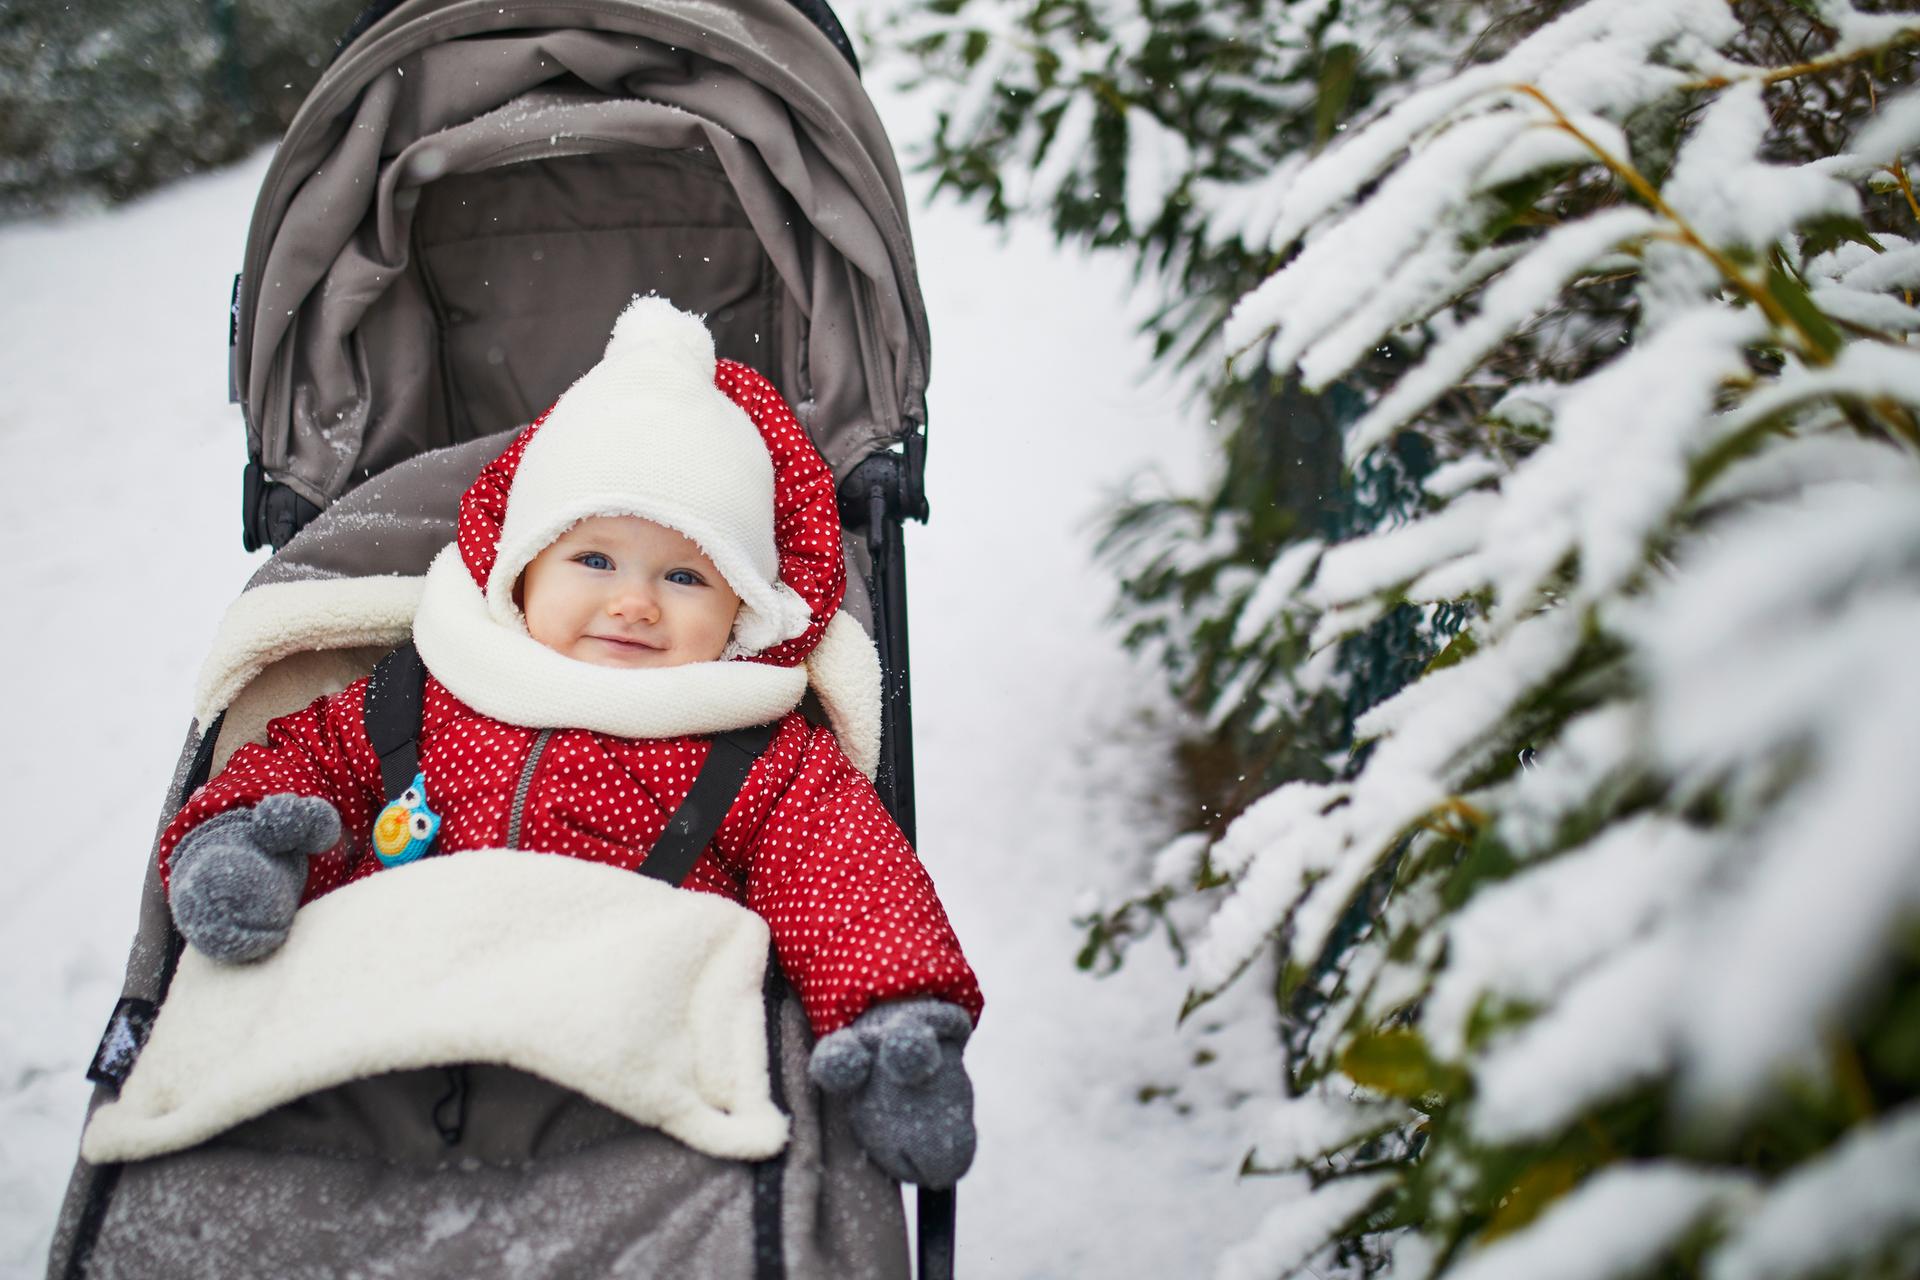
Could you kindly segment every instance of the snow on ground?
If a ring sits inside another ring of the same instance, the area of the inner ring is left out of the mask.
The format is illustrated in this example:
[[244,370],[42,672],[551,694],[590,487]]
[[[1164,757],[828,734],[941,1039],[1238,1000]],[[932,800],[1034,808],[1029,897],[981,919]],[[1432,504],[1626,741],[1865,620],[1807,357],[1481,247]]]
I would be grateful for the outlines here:
[[[1218,1102],[1265,1090],[1250,1048],[1211,1041],[1204,1013],[1180,1033],[1172,1022],[1185,981],[1159,946],[1144,946],[1117,977],[1095,981],[1073,969],[1075,907],[1087,885],[1113,882],[1166,836],[1160,754],[1165,718],[1150,677],[1128,666],[1101,621],[1112,587],[1087,554],[1101,499],[1147,465],[1191,475],[1205,439],[1173,392],[1139,385],[1147,349],[1133,337],[1126,273],[1117,261],[1085,262],[1030,232],[1002,238],[964,209],[918,204],[915,226],[935,340],[929,485],[935,516],[909,543],[922,850],[981,976],[989,1008],[969,1055],[979,1092],[981,1154],[959,1197],[961,1274],[1018,1277],[1197,1275],[1256,1222],[1263,1188],[1233,1182],[1243,1124]],[[239,476],[245,453],[238,411],[225,405],[225,309],[264,157],[119,209],[0,228],[0,441],[0,533],[16,594],[3,640],[0,806],[17,821],[0,934],[0,1275],[38,1275],[87,1096],[83,1070],[115,998],[154,822],[188,721],[193,675],[219,614],[257,562],[238,547]],[[1190,1065],[1203,1042],[1221,1060],[1201,1072]]]
[[238,479],[245,449],[236,411],[225,406],[225,308],[261,166],[257,163],[182,185],[128,210],[0,229],[0,376],[0,443],[0,543],[14,591],[0,648],[8,731],[0,736],[0,808],[15,821],[0,917],[0,1271],[37,1275],[73,1154],[88,1087],[82,1073],[117,994],[151,836],[189,720],[191,681],[221,610],[251,571],[238,539]]
[[1004,245],[979,230],[971,213],[938,206],[915,224],[935,334],[928,485],[934,516],[908,540],[921,849],[980,975],[989,1007],[968,1057],[982,1092],[982,1153],[960,1196],[960,1263],[967,1273],[1001,1276],[1167,1276],[1204,1274],[1219,1249],[1253,1225],[1256,1187],[1229,1196],[1241,1147],[1232,1132],[1194,1129],[1166,1100],[1143,1106],[1139,1091],[1177,1084],[1190,1072],[1196,1037],[1172,1034],[1184,980],[1157,943],[1139,947],[1118,976],[1097,983],[1073,970],[1075,904],[1086,885],[1112,881],[1118,853],[1143,854],[1165,837],[1163,741],[1142,710],[1154,707],[1149,678],[1123,660],[1101,620],[1112,599],[1111,577],[1088,562],[1092,515],[1105,489],[1148,459],[1193,454],[1198,432],[1181,428],[1177,398],[1143,393],[1128,372],[1142,360],[1119,300],[1123,276],[1053,252],[1042,237],[1017,236]]

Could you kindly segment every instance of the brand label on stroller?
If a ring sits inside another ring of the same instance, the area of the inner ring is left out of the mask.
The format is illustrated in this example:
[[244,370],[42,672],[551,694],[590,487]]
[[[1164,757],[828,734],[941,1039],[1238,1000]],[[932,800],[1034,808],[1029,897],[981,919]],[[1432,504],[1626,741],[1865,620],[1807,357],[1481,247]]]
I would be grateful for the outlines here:
[[109,1085],[117,1092],[122,1087],[150,1034],[158,1007],[152,1001],[131,997],[121,999],[116,1006],[86,1074],[89,1081]]

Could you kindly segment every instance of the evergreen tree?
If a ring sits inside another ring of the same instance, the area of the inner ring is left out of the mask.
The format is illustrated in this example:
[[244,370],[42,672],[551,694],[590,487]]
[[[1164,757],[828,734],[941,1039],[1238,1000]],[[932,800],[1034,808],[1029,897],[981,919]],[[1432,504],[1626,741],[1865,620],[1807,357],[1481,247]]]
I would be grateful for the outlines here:
[[334,0],[303,6],[282,0],[90,0],[86,3],[0,5],[0,214],[34,210],[83,192],[119,201],[191,172],[237,158],[252,147],[278,136],[334,52],[334,42],[362,7],[363,0]]
[[1063,235],[1129,249],[1168,299],[1155,320],[1169,354],[1191,358],[1229,417],[1231,450],[1270,427],[1269,404],[1316,393],[1339,433],[1351,494],[1330,517],[1295,503],[1282,523],[1258,509],[1287,483],[1229,467],[1215,491],[1123,513],[1111,544],[1124,561],[1127,617],[1231,757],[1258,761],[1260,785],[1158,857],[1142,897],[1096,922],[1092,948],[1117,958],[1146,915],[1189,920],[1199,1002],[1278,949],[1288,1101],[1262,1123],[1246,1167],[1274,1177],[1274,1212],[1220,1267],[1222,1276],[1911,1276],[1920,1261],[1920,801],[1903,777],[1920,744],[1920,674],[1909,653],[1920,614],[1919,206],[1904,159],[1920,149],[1920,94],[1905,93],[1920,16],[1845,0],[1594,0],[1576,7],[1312,2],[1216,9],[945,1],[900,30],[931,76],[953,78],[930,157],[992,216],[1044,213]]

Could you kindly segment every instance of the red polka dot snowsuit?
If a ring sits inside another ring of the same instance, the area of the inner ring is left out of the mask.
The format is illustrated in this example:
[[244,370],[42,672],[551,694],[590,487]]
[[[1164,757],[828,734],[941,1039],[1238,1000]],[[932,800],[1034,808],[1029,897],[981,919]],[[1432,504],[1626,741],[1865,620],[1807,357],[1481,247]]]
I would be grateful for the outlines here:
[[[768,921],[781,967],[799,993],[816,1036],[841,1028],[878,1000],[930,996],[959,1004],[977,1018],[982,996],[926,873],[869,782],[844,756],[833,733],[788,713],[684,887],[740,901]],[[504,723],[476,712],[429,675],[418,747],[430,797],[443,822],[429,857],[509,845],[517,795],[532,759],[513,847],[583,858],[636,869],[688,791],[710,747],[704,736],[636,740],[582,729],[537,730]],[[364,731],[364,680],[268,725],[268,742],[239,747],[221,774],[195,793],[161,837],[162,876],[181,837],[216,814],[283,792],[324,798],[339,811],[346,833],[339,847],[311,859],[303,903],[382,869],[369,848],[370,825],[384,803],[379,762]],[[746,367],[722,361],[715,382],[755,419],[776,458],[776,531],[782,578],[814,607],[808,632],[751,660],[791,666],[804,659],[838,606],[845,585],[830,475],[772,387]],[[483,472],[461,503],[459,544],[468,568],[482,585],[490,569],[513,472],[536,423]]]

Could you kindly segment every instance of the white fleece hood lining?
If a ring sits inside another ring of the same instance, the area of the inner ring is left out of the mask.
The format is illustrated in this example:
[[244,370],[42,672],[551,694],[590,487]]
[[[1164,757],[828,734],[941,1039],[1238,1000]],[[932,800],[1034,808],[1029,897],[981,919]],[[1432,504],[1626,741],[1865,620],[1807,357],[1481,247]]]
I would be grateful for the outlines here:
[[399,644],[408,638],[425,583],[424,576],[366,576],[289,581],[250,587],[228,607],[200,673],[194,697],[194,719],[203,726],[228,707],[246,686],[273,664],[298,652]]
[[285,945],[262,963],[227,966],[186,950],[149,1039],[118,1098],[96,1109],[83,1136],[82,1155],[95,1165],[142,1159],[188,1148],[285,1103],[346,1082],[392,1071],[471,1062],[502,1064],[540,1076],[719,1158],[762,1160],[785,1146],[788,1121],[771,1100],[762,990],[770,934],[764,920],[732,902],[577,858],[490,849],[429,858],[352,883],[301,908]]
[[717,386],[714,340],[700,317],[677,309],[667,298],[651,295],[634,299],[617,318],[602,358],[561,395],[528,441],[512,475],[494,563],[484,588],[492,617],[509,626],[521,618],[512,596],[522,571],[540,552],[580,520],[598,515],[634,515],[676,529],[697,543],[743,602],[727,657],[757,654],[804,633],[810,624],[808,604],[780,578],[775,524],[776,468],[769,447],[749,412]]

